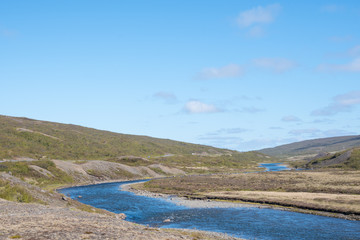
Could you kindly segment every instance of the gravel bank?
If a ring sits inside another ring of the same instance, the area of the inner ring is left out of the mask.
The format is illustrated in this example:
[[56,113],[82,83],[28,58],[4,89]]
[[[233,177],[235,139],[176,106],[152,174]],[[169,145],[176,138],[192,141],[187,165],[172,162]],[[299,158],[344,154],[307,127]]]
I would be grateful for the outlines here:
[[161,198],[168,201],[178,205],[184,206],[192,208],[223,208],[246,207],[251,207],[266,208],[266,206],[263,206],[251,204],[238,203],[230,202],[219,201],[205,200],[193,200],[195,199],[190,200],[186,198],[182,197],[177,197],[177,196],[158,193],[155,193],[144,190],[139,190],[132,188],[132,185],[138,183],[132,183],[130,184],[125,184],[120,186],[120,190],[125,191],[133,192],[134,194],[144,196],[155,198]]
[[126,240],[147,239],[149,240],[154,239],[230,239],[237,239],[222,234],[210,233],[198,231],[176,230],[152,228],[128,222],[124,220],[118,215],[112,216],[94,213],[90,213],[64,207],[60,207],[46,206],[38,204],[29,204],[12,202],[0,199],[0,239],[90,239],[122,239]]

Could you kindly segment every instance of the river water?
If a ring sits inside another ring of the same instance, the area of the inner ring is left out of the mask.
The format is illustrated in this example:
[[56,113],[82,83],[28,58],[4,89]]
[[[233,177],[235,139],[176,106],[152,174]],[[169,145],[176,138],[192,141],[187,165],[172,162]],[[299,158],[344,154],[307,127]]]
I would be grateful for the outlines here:
[[[121,185],[131,183],[145,181],[143,180],[92,185],[62,189],[58,191],[68,196],[81,202],[116,213],[125,213],[127,217],[126,220],[154,227],[169,228],[181,228],[194,229],[226,233],[230,235],[248,239],[340,239],[346,239],[350,240],[360,239],[360,222],[328,217],[279,210],[267,208],[251,207],[211,208],[192,208],[178,205],[167,199],[155,198],[136,195],[130,192],[120,190]],[[272,171],[276,170],[276,166],[269,166],[273,167]],[[170,219],[170,222],[164,222],[165,219]]]
[[278,171],[289,170],[291,169],[284,165],[283,165],[280,163],[261,163],[260,162],[259,167],[264,168],[265,168],[265,171]]

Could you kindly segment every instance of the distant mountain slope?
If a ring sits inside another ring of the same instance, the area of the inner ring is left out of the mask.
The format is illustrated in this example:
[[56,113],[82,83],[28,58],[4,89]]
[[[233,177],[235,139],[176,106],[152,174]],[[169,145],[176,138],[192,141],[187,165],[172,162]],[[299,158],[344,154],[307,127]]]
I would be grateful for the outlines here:
[[34,120],[26,118],[21,118],[5,116],[0,115],[0,159],[5,159],[23,157],[38,159],[42,158],[61,159],[106,159],[132,155],[144,157],[151,156],[160,156],[168,154],[199,154],[203,153],[211,155],[216,154],[224,155],[237,153],[238,152],[213,147],[163,139],[153,138],[145,136],[139,136],[122,134],[88,128],[74,125]]
[[302,141],[284,145],[272,148],[268,148],[257,151],[271,156],[282,157],[299,155],[312,154],[316,154],[322,152],[327,152],[340,151],[351,148],[360,146],[360,135],[353,136],[348,136],[325,138]]
[[336,154],[320,154],[312,158],[305,164],[299,167],[308,169],[327,168],[339,168],[344,169],[359,170],[360,168],[360,148],[355,148],[344,151],[335,153]]

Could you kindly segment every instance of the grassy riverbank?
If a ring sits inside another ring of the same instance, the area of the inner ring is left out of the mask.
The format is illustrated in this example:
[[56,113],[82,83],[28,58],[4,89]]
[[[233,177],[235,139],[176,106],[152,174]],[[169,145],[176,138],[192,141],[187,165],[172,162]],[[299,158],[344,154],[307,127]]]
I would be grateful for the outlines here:
[[249,202],[274,205],[312,211],[317,211],[337,214],[339,216],[354,219],[360,219],[360,171],[354,171],[329,170],[325,171],[300,171],[272,172],[224,175],[200,176],[190,176],[153,180],[137,186],[148,191],[169,194],[174,194],[191,198],[202,199],[211,199]]

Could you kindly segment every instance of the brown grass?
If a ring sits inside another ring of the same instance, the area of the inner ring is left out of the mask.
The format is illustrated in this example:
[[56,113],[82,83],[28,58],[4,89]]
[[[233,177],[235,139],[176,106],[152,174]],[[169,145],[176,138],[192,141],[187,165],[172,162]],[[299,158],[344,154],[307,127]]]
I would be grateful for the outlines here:
[[286,171],[282,172],[272,172],[224,175],[198,176],[191,176],[153,180],[144,184],[144,189],[154,192],[159,192],[169,194],[174,194],[196,198],[205,198],[229,200],[237,200],[278,205],[331,212],[360,215],[360,171]]
[[313,210],[319,210],[338,213],[355,214],[360,214],[360,195],[340,194],[318,193],[294,192],[270,192],[238,191],[232,191],[230,192],[210,192],[203,195],[207,198],[233,200],[237,200],[251,202],[273,204],[291,207],[295,207]]
[[345,194],[360,194],[360,171],[284,171],[281,172],[247,173],[225,175],[193,176],[178,177],[164,180],[162,179],[155,180],[145,183],[145,186],[153,191],[159,191],[171,194],[177,193],[184,194],[197,192],[230,191],[269,191],[292,192],[334,193]]

